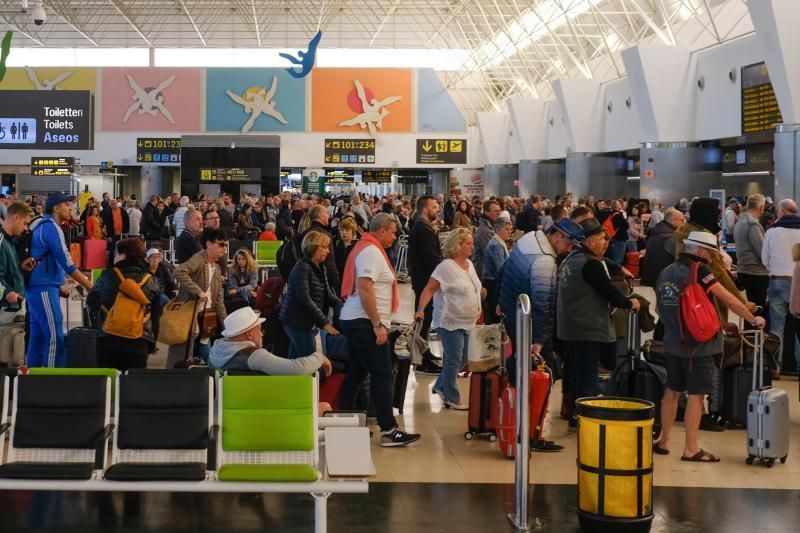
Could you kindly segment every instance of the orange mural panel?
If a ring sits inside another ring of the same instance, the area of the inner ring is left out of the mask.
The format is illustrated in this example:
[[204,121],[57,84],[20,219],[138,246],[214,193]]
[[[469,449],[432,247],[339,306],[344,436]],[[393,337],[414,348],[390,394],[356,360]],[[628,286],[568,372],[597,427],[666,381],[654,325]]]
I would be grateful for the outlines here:
[[412,69],[361,69],[315,68],[312,74],[312,131],[329,132],[337,131],[356,132],[367,132],[369,128],[376,128],[378,132],[410,132],[412,127]]

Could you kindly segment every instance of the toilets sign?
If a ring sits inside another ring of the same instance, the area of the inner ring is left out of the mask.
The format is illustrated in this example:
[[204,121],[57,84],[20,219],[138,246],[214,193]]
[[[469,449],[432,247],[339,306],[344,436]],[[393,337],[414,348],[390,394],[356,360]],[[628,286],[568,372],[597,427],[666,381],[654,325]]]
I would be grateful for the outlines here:
[[84,150],[93,148],[93,130],[92,99],[90,91],[9,91],[0,91],[0,149],[43,149]]

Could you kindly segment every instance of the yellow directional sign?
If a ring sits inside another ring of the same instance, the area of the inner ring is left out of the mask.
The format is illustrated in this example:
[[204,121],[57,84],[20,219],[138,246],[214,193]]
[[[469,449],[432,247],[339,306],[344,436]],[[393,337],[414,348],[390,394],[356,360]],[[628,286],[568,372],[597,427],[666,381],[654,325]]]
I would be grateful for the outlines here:
[[463,165],[467,163],[466,150],[466,139],[416,139],[416,160],[418,164],[451,165]]

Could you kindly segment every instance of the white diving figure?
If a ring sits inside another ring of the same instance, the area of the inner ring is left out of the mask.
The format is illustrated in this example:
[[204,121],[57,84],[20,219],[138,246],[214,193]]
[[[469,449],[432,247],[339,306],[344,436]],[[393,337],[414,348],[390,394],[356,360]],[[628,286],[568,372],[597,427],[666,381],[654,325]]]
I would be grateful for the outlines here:
[[350,119],[340,122],[338,126],[351,126],[358,125],[363,129],[368,129],[372,137],[381,145],[382,141],[378,135],[377,129],[382,129],[382,122],[391,112],[385,107],[402,99],[402,96],[393,96],[380,100],[373,98],[368,101],[364,88],[358,79],[354,81],[358,96],[361,102],[363,112]]
[[155,88],[141,88],[129,73],[127,76],[130,86],[134,93],[130,98],[135,101],[127,110],[121,122],[126,123],[135,111],[138,115],[148,114],[155,117],[159,112],[172,124],[176,124],[171,112],[164,104],[164,98],[161,93],[174,82],[176,77],[174,74],[170,76]]
[[63,72],[59,74],[51,80],[45,80],[40,82],[36,73],[30,66],[26,66],[25,69],[29,78],[33,82],[35,89],[40,91],[47,90],[63,90],[58,85],[74,73],[71,71]]
[[256,120],[262,113],[272,117],[279,122],[283,124],[288,124],[288,122],[280,112],[276,110],[276,103],[273,99],[277,91],[277,77],[273,77],[272,83],[268,92],[266,88],[254,87],[248,88],[241,97],[230,90],[226,90],[226,94],[235,102],[243,107],[245,113],[249,113],[250,116],[241,129],[242,134],[249,132],[252,128]]

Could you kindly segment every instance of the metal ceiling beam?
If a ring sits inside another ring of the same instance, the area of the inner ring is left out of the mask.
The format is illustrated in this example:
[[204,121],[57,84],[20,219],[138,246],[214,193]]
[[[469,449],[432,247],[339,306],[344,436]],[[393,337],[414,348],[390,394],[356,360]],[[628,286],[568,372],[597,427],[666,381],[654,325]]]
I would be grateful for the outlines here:
[[[91,37],[81,28],[74,22],[64,14],[56,10],[53,6],[52,0],[49,4],[44,4],[44,6],[61,19],[71,28],[80,35],[88,41],[94,46],[98,46],[98,43]],[[62,3],[62,7],[67,7],[66,4]]]
[[401,4],[403,0],[395,0],[388,10],[386,14],[382,19],[375,31],[367,47],[372,47],[376,39],[383,28],[390,18],[396,12],[398,8]]
[[670,38],[652,18],[650,13],[649,13],[643,9],[638,0],[625,0],[633,6],[639,15],[645,22],[664,43],[668,45],[675,45],[674,40]]
[[132,20],[132,18],[123,6],[116,0],[110,0],[111,4],[114,6],[117,11],[135,31],[145,42],[148,46],[148,47],[152,48],[153,46],[152,42],[147,38],[143,32],[136,23]]
[[177,0],[177,2],[190,22],[193,27],[203,46],[203,47],[207,47],[207,43],[204,37],[200,31],[196,23],[194,18],[187,8],[183,0]]
[[5,24],[14,31],[33,41],[40,46],[45,46],[43,42],[24,31],[18,26],[8,20],[7,16],[2,16],[2,19]]

